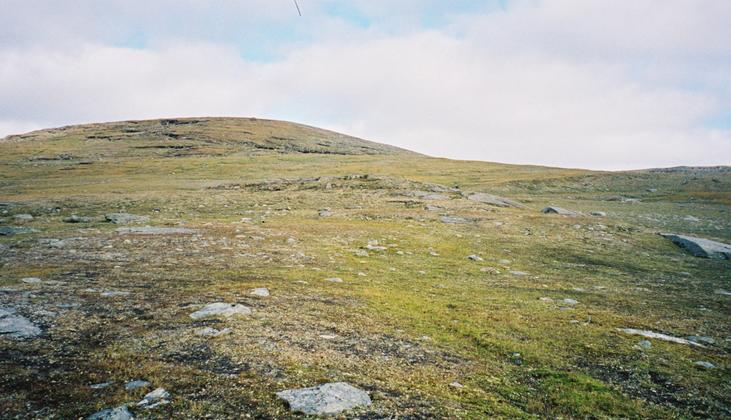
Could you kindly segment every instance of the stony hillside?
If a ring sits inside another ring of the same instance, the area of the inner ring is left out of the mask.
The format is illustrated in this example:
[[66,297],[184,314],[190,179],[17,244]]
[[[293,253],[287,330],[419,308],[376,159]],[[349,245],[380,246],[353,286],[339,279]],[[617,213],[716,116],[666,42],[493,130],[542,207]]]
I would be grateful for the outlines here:
[[439,159],[302,125],[255,119],[200,118],[92,124],[39,131],[0,140],[0,418],[295,418],[328,413],[347,418],[725,418],[731,416],[731,261],[725,243],[731,243],[731,171],[727,168],[684,168],[610,173]]

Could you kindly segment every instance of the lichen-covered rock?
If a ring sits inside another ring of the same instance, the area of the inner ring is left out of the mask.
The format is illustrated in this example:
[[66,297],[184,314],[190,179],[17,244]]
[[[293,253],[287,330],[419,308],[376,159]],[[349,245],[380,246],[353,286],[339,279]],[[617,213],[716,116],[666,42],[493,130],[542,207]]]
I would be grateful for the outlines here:
[[678,246],[687,250],[696,257],[718,259],[731,259],[731,245],[702,238],[690,236],[664,233],[660,235],[670,240]]
[[287,390],[276,393],[278,397],[286,401],[293,412],[299,412],[311,415],[334,415],[353,408],[367,406],[372,403],[368,393],[342,381],[335,383],[328,383],[316,387]]

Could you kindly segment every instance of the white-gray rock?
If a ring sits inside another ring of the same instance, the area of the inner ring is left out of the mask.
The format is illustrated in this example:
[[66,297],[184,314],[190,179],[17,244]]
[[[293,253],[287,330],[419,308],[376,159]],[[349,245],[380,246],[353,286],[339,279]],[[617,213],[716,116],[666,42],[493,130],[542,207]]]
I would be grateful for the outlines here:
[[167,399],[170,398],[170,393],[163,388],[157,388],[144,396],[144,397],[141,401],[136,404],[139,406],[146,406],[149,408],[151,408],[162,403],[167,403]]
[[707,370],[716,368],[714,367],[716,366],[712,363],[705,361],[697,361],[693,364],[697,367],[703,369],[707,369]]
[[93,389],[103,389],[108,387],[112,385],[114,383],[112,382],[102,382],[104,383],[99,383],[90,385],[90,388]]
[[343,283],[343,280],[340,278],[335,277],[333,278],[327,278],[326,281],[334,283]]
[[578,304],[578,301],[574,299],[570,298],[566,298],[561,301],[564,303],[570,305],[574,305]]
[[600,211],[593,211],[589,213],[591,214],[590,215],[598,217],[606,217],[606,212]]
[[141,388],[146,387],[150,385],[150,382],[143,380],[132,380],[134,381],[127,382],[124,386],[125,390],[129,391],[131,390],[135,390]]
[[719,259],[723,259],[727,260],[731,259],[731,245],[706,239],[691,236],[672,234],[662,234],[660,235],[670,240],[678,246],[687,250],[692,254],[697,257]]
[[278,397],[286,401],[293,412],[299,412],[311,415],[334,415],[353,408],[367,406],[372,403],[368,393],[343,382],[323,384],[317,387],[287,390],[276,393]]
[[15,220],[22,221],[31,221],[35,218],[30,214],[17,214],[15,215],[14,216]]
[[111,408],[103,410],[91,415],[86,418],[88,420],[134,420],[133,415],[129,411],[125,405],[114,408]]
[[268,289],[266,288],[256,288],[251,290],[250,295],[251,295],[259,297],[269,297],[270,293]]
[[483,258],[473,254],[471,256],[470,254],[467,258],[472,261],[483,261]]
[[221,302],[215,302],[207,305],[201,309],[190,314],[190,317],[194,319],[200,319],[210,317],[218,317],[216,316],[230,317],[234,315],[248,315],[252,313],[251,308],[240,304],[232,304]]
[[648,330],[641,330],[629,328],[618,329],[618,330],[627,334],[634,335],[638,335],[647,338],[652,338],[675,343],[682,344],[691,345],[703,348],[706,347],[698,343],[681,338],[675,337],[660,333],[653,332]]
[[41,283],[41,279],[36,277],[27,277],[21,279],[21,282],[28,284],[37,284]]

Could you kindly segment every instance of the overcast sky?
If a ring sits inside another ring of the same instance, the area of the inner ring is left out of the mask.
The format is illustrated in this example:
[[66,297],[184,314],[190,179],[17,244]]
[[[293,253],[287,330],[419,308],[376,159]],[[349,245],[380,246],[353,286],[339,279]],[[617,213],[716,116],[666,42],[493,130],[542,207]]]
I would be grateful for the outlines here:
[[439,157],[602,169],[622,169],[680,165],[731,164],[731,0],[298,0],[304,16],[300,17],[291,0],[2,0],[0,15],[0,136],[55,126],[89,122],[181,116],[249,116],[289,120],[327,128]]

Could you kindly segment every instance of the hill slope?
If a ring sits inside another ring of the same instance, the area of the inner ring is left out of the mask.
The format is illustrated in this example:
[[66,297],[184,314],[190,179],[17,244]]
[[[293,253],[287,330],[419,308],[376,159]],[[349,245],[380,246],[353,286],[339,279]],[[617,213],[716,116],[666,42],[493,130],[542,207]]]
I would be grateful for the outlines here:
[[[250,119],[203,118],[94,124],[39,131],[0,140],[0,270],[0,347],[3,378],[0,382],[0,411],[7,417],[77,417],[125,404],[137,416],[157,418],[297,417],[275,393],[330,382],[346,382],[369,393],[373,403],[344,413],[349,417],[475,418],[596,417],[654,418],[730,416],[729,359],[731,261],[696,258],[657,233],[674,232],[731,242],[731,176],[727,169],[692,168],[611,173],[438,159],[298,124]],[[216,301],[250,307],[248,316],[198,318],[189,315]],[[135,404],[157,386],[169,391],[169,403],[145,410]],[[685,344],[630,335],[628,327],[694,341]],[[574,217],[541,213],[549,204],[572,210]],[[152,383],[139,389],[125,390],[125,383],[140,378]]]

